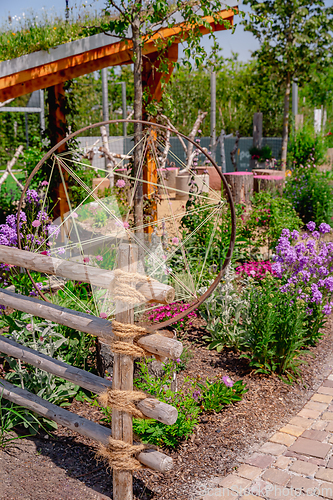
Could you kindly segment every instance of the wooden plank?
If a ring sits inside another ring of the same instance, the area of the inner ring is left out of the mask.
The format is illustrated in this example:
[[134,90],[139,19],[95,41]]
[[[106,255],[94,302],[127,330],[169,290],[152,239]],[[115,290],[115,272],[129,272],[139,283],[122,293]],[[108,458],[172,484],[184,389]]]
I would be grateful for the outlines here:
[[[19,344],[13,340],[0,335],[0,352],[21,360],[40,369],[78,385],[96,394],[100,394],[104,392],[112,386],[112,382],[91,373],[72,366],[27,347]],[[147,399],[140,402],[137,406],[147,418],[152,418],[168,425],[172,425],[176,422],[178,415],[176,408],[152,398],[148,397]]]
[[[129,356],[115,353],[113,367],[113,389],[118,390],[129,391],[133,391],[133,383],[134,365],[133,358]],[[127,413],[113,409],[112,414],[112,435],[115,439],[123,441],[133,445],[133,437],[132,416]],[[117,470],[113,469],[113,500],[133,500],[133,475],[131,471]],[[118,268],[131,273],[137,272],[138,250],[137,245],[121,244],[118,249]],[[123,302],[117,300],[115,320],[125,324],[134,324],[134,308]]]
[[[108,289],[112,286],[115,276],[113,272],[95,267],[77,263],[23,250],[17,248],[0,245],[0,262],[25,268],[31,270],[72,280],[85,282],[99,287]],[[137,284],[137,288],[145,297],[149,301],[167,304],[173,302],[175,293],[172,287],[147,278],[147,283],[143,284]]]
[[[46,88],[68,80],[106,67],[132,63],[132,41],[121,41],[61,59],[0,78],[0,101],[4,101],[10,98],[26,94],[35,90]],[[163,28],[159,30],[143,44],[143,54],[147,56],[152,53],[156,52],[156,42],[160,40],[166,40],[171,37],[175,37],[174,43],[179,43],[184,40],[193,29],[192,25],[187,26],[183,22],[172,28]],[[234,11],[230,9],[215,14],[223,21],[228,21],[233,24]],[[217,24],[212,16],[207,16],[202,18],[211,25],[213,31],[218,31],[227,29],[223,25]],[[202,35],[207,34],[211,31],[203,25],[198,27]],[[77,72],[73,70],[81,67],[84,72],[81,71]]]
[[[80,434],[106,446],[111,435],[111,430],[87,419],[86,419],[53,404],[35,395],[24,389],[14,386],[4,379],[0,379],[0,393],[2,397],[16,404],[26,408],[38,414],[70,429]],[[137,458],[142,464],[147,465],[154,470],[161,472],[168,472],[173,466],[173,459],[162,453],[148,450],[145,452],[141,452]]]
[[[52,304],[43,302],[37,299],[17,294],[4,289],[0,289],[0,304],[49,320],[92,335],[106,339],[109,341],[113,339],[112,324],[107,320]],[[179,341],[157,334],[152,334],[140,338],[137,343],[151,353],[176,359],[179,357],[182,351],[182,345]]]

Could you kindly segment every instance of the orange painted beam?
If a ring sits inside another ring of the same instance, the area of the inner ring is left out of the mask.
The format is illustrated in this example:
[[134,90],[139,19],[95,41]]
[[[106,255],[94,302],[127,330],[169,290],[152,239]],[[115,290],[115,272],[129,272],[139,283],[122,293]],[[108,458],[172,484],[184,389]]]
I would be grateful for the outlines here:
[[[76,55],[67,57],[51,63],[39,66],[0,78],[0,101],[2,101],[30,93],[36,90],[46,88],[68,80],[106,67],[132,63],[132,41],[121,41]],[[171,37],[175,37],[174,43],[179,43],[184,40],[193,27],[182,23],[172,28],[163,28],[157,32],[144,44],[143,51],[144,56],[156,52],[156,42],[160,40],[166,40]],[[221,20],[228,21],[233,24],[234,10],[227,10],[217,13]],[[220,25],[215,22],[213,17],[209,16],[202,18],[210,24],[213,31],[225,30],[224,24]],[[203,25],[199,27],[201,34],[206,34],[211,31]]]
[[154,100],[159,102],[161,100],[163,91],[162,85],[168,83],[173,71],[174,66],[178,59],[178,44],[175,43],[164,52],[163,57],[168,60],[168,73],[159,71],[161,62],[158,60],[159,55],[158,53],[150,54],[149,59],[144,58],[142,79],[144,88],[149,90],[148,103]]

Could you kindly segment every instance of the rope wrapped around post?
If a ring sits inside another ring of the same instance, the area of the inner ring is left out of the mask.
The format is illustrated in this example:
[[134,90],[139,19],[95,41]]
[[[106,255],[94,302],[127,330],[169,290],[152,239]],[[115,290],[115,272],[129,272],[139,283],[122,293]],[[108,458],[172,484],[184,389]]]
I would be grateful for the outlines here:
[[144,284],[155,281],[156,283],[156,280],[138,273],[132,273],[124,271],[121,269],[115,269],[114,272],[114,279],[111,288],[112,293],[114,301],[119,301],[134,305],[146,302],[145,296],[132,285],[133,281],[139,284]]
[[147,330],[143,327],[137,326],[133,324],[125,324],[118,322],[114,320],[112,323],[112,329],[114,336],[119,340],[114,340],[109,344],[113,352],[134,357],[140,357],[152,354],[141,347],[135,344],[130,343],[131,341],[135,342],[135,339],[148,334]]
[[116,440],[109,436],[109,441],[108,446],[100,445],[97,455],[107,461],[110,467],[116,470],[126,470],[130,471],[145,468],[135,457],[135,456],[146,448],[145,445],[132,445],[120,440]]
[[98,399],[100,403],[103,407],[111,407],[120,411],[124,411],[130,414],[135,418],[146,419],[148,418],[136,407],[134,403],[141,401],[149,397],[144,392],[140,391],[124,391],[108,388],[107,391],[101,394]]

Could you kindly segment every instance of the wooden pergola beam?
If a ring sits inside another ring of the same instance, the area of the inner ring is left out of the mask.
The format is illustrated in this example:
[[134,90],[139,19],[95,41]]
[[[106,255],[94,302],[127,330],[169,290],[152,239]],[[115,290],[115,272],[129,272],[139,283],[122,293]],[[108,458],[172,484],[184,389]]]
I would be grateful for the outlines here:
[[[0,102],[55,85],[97,70],[107,67],[132,63],[132,41],[121,41],[89,50],[87,50],[79,54],[72,55],[21,71],[17,71],[0,78]],[[156,52],[156,42],[159,40],[165,40],[175,36],[174,43],[179,43],[185,39],[187,35],[193,28],[192,26],[187,26],[182,23],[172,28],[162,28],[144,44],[143,50],[143,54],[147,56]],[[231,9],[222,11],[216,15],[224,22],[228,21],[233,26],[234,10]],[[209,23],[213,31],[220,31],[226,29],[224,25],[215,23],[214,17],[207,16],[202,19]],[[202,35],[207,34],[211,31],[202,24],[199,28]]]

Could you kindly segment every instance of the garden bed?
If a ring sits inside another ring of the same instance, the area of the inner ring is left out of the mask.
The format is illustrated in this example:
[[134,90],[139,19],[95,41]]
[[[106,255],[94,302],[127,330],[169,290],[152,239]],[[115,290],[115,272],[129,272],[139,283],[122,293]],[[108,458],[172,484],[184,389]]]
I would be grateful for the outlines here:
[[[193,352],[193,357],[188,363],[186,370],[179,374],[180,382],[184,375],[204,378],[227,374],[235,381],[241,379],[245,381],[249,390],[244,396],[242,401],[226,408],[216,415],[203,415],[194,434],[175,451],[170,453],[175,461],[174,470],[164,475],[147,471],[141,471],[135,474],[135,499],[143,499],[186,500],[192,498],[196,491],[195,483],[215,476],[228,474],[257,444],[265,441],[267,437],[300,410],[315,389],[326,376],[333,362],[331,347],[333,339],[333,318],[329,317],[325,330],[326,336],[311,350],[314,356],[304,356],[308,364],[302,367],[303,381],[292,386],[287,385],[278,378],[256,375],[249,370],[247,362],[231,351],[216,352],[207,350],[200,341],[205,329],[198,327],[189,331],[183,343]],[[59,426],[53,438],[32,438],[16,441],[10,449],[0,451],[1,466],[0,471],[0,500],[39,499],[56,500],[103,499],[112,498],[112,477],[103,464],[96,461],[93,442]],[[99,410],[81,402],[74,401],[69,410],[96,421],[102,417]]]

